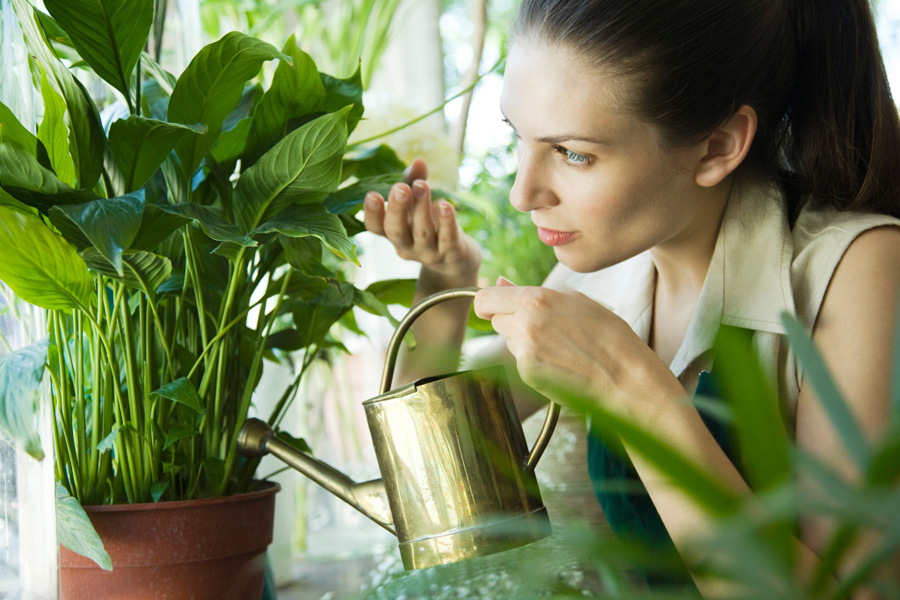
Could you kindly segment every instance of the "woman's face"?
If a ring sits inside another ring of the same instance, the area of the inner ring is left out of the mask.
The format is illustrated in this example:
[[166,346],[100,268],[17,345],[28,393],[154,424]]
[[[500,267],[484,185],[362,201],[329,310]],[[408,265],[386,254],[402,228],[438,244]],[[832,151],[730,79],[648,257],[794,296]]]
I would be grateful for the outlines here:
[[621,107],[627,91],[619,80],[596,69],[590,69],[563,48],[520,39],[510,47],[501,99],[501,110],[518,137],[519,170],[510,195],[511,202],[521,212],[529,212],[543,242],[554,247],[558,259],[577,272],[588,272],[604,268],[654,247],[680,244],[689,239],[703,208],[690,164],[698,149],[667,150],[660,144],[656,127],[631,116]]

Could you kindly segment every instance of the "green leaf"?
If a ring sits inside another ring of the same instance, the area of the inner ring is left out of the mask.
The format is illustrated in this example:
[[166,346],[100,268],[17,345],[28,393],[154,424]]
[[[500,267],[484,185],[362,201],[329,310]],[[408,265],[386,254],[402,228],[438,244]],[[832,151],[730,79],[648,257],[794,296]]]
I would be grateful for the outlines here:
[[53,77],[47,77],[50,83],[66,102],[67,118],[66,123],[69,129],[70,154],[76,166],[77,180],[75,188],[91,189],[98,180],[100,175],[106,139],[97,109],[86,90],[60,61],[51,48],[35,18],[36,12],[27,0],[12,0],[12,5],[24,34],[24,38],[30,54]]
[[733,411],[740,456],[751,487],[757,492],[769,490],[785,482],[791,474],[789,438],[782,419],[776,395],[769,384],[752,347],[749,330],[722,327],[718,334],[715,345],[716,351],[715,372],[722,386],[724,396]]
[[166,435],[165,442],[163,446],[163,452],[173,444],[182,439],[190,437],[198,433],[196,429],[193,427],[183,423],[174,423],[170,428]]
[[207,126],[207,134],[203,136],[186,136],[175,148],[186,177],[191,177],[220,132],[225,119],[239,102],[245,82],[257,74],[263,62],[284,56],[277,49],[265,42],[237,32],[230,32],[217,41],[202,48],[178,79],[169,101],[168,121],[186,124],[203,124]]
[[75,498],[71,497],[67,491],[61,484],[56,483],[56,501],[57,535],[59,543],[74,552],[92,560],[103,569],[109,571],[113,568],[111,559],[87,514]]
[[87,309],[93,302],[93,282],[86,265],[73,246],[48,228],[39,218],[19,212],[8,207],[0,206],[0,245],[3,249],[3,258],[0,262],[0,278],[23,300],[49,310],[62,310],[74,308]]
[[208,456],[203,460],[202,467],[206,473],[212,489],[216,489],[225,476],[225,464],[223,460],[214,456]]
[[257,242],[245,235],[233,224],[228,222],[220,209],[192,203],[184,203],[171,206],[159,206],[163,211],[196,221],[207,235],[214,240],[222,242],[231,242],[242,246],[251,247],[256,246]]
[[299,299],[293,302],[291,307],[295,328],[303,340],[301,347],[313,345],[321,345],[328,332],[341,316],[352,308],[354,300],[354,289],[352,285],[347,283],[339,283],[330,286],[311,300],[305,300]]
[[[344,166],[344,177],[353,176],[360,180],[370,177],[388,174],[392,176],[401,175],[406,165],[401,161],[393,149],[384,143],[375,147],[364,149],[351,156],[345,157]],[[392,181],[401,181],[399,177]]]
[[5,139],[13,142],[21,146],[27,150],[30,155],[37,157],[38,153],[38,138],[34,136],[31,132],[20,123],[12,111],[4,104],[0,101],[0,140]]
[[178,215],[168,213],[161,209],[159,205],[146,205],[140,230],[132,244],[133,248],[153,251],[164,240],[181,227],[190,221]]
[[308,454],[312,454],[312,450],[304,438],[297,438],[293,436],[288,432],[281,430],[279,430],[277,434],[278,439],[288,444],[293,448],[301,452]]
[[326,247],[339,257],[353,262],[358,265],[355,245],[348,236],[339,218],[329,212],[326,208],[319,204],[305,204],[307,205],[291,206],[255,229],[253,234],[277,232],[285,236],[299,238],[310,236],[320,239]]
[[137,61],[148,38],[153,18],[153,0],[45,0],[45,6],[57,23],[68,35],[79,54],[92,68],[96,74],[120,91],[130,101],[131,96],[129,84]]
[[245,168],[255,163],[264,153],[293,129],[292,122],[315,112],[323,112],[325,108],[326,91],[316,66],[312,58],[298,47],[292,34],[282,52],[292,58],[292,62],[282,61],[276,69],[270,86],[257,105],[253,113],[247,145],[247,152],[243,163]]
[[386,305],[373,294],[365,290],[354,289],[354,302],[356,306],[372,314],[385,317],[395,326],[399,324],[397,320],[391,313]]
[[183,377],[169,383],[154,391],[153,393],[184,405],[201,414],[205,411],[200,403],[200,399],[195,386],[189,379]]
[[169,481],[156,481],[151,484],[150,490],[151,496],[154,502],[159,502],[169,485]]
[[81,254],[89,267],[104,276],[120,280],[127,285],[143,291],[148,297],[153,298],[159,287],[170,278],[172,271],[172,264],[170,259],[145,251],[127,251],[123,253],[124,276],[120,276],[106,258],[93,248],[88,248]]
[[66,106],[64,99],[58,94],[48,82],[45,69],[41,68],[41,91],[44,104],[44,115],[38,131],[38,137],[46,149],[50,163],[57,177],[64,183],[70,186],[74,186],[76,182],[75,166],[69,151],[68,132],[64,121]]
[[364,199],[367,192],[372,191],[380,193],[384,198],[388,198],[391,187],[396,183],[402,180],[402,171],[363,178],[350,185],[345,186],[329,195],[323,203],[333,214],[354,214],[362,209]]
[[38,392],[48,360],[49,339],[45,339],[0,357],[0,428],[9,439],[22,444],[26,452],[37,460],[42,460],[44,456],[36,424],[39,405]]
[[350,109],[347,119],[348,136],[353,131],[363,116],[363,88],[361,76],[361,70],[359,66],[353,75],[345,79],[340,79],[327,74],[320,74],[322,82],[326,90],[325,109],[328,113],[340,111],[346,108]]
[[6,206],[26,214],[30,214],[36,216],[39,214],[36,208],[27,205],[16,199],[0,187],[0,206]]
[[164,160],[185,135],[201,135],[205,130],[203,126],[185,125],[155,120],[132,115],[126,119],[117,120],[110,126],[109,143],[113,156],[125,179],[125,191],[129,192],[138,189],[157,171]]
[[347,137],[346,122],[348,109],[339,112],[325,115],[292,132],[277,144],[255,164],[244,172],[236,186],[233,206],[237,224],[244,232],[251,232],[268,217],[279,212],[287,205],[302,199],[311,192],[330,192],[336,190],[341,180],[341,159],[345,150]]
[[84,203],[97,197],[91,190],[77,190],[63,182],[50,170],[41,165],[35,157],[24,147],[4,137],[0,142],[0,183],[7,192],[26,204],[47,211],[52,206]]
[[114,425],[110,433],[101,440],[97,445],[96,450],[101,453],[104,453],[111,450],[118,436],[121,426],[119,425]]
[[144,191],[140,190],[117,198],[99,199],[83,204],[53,207],[52,211],[60,211],[76,224],[92,244],[113,266],[120,277],[124,276],[122,256],[124,250],[128,249],[139,231],[144,209]]
[[831,422],[842,441],[847,453],[856,463],[862,472],[866,472],[870,461],[870,449],[854,417],[843,398],[820,355],[802,324],[794,317],[785,313],[782,318],[790,346],[804,370],[804,378],[813,388]]
[[[737,435],[738,456],[751,488],[758,493],[773,491],[791,481],[792,471],[789,439],[782,417],[777,397],[768,381],[752,346],[752,331],[723,326],[718,333],[715,345],[715,363],[714,370],[721,385],[724,397],[733,414],[733,428]],[[789,565],[793,555],[792,519],[787,518],[773,519],[763,533],[780,562]]]
[[366,288],[366,291],[372,294],[386,305],[397,304],[410,308],[415,291],[416,279],[388,279],[374,282]]

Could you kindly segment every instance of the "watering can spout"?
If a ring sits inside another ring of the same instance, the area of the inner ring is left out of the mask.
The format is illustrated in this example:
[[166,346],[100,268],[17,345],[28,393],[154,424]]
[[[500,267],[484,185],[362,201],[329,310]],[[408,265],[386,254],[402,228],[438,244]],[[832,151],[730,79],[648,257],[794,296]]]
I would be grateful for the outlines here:
[[396,536],[383,480],[379,479],[357,483],[348,476],[327,464],[295,448],[277,437],[275,432],[263,420],[250,418],[243,425],[238,436],[238,448],[245,457],[260,457],[270,453],[362,513]]

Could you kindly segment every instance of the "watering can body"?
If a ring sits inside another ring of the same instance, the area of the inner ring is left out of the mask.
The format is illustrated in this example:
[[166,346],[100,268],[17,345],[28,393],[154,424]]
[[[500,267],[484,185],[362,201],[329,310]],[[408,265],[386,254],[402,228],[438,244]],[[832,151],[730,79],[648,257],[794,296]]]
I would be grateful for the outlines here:
[[250,418],[239,434],[239,447],[245,455],[274,454],[398,536],[402,560],[406,569],[418,569],[494,553],[541,539],[552,533],[533,470],[550,436],[558,414],[558,406],[550,405],[543,429],[533,448],[529,451],[502,366],[421,379],[388,392],[399,341],[414,319],[431,305],[456,297],[472,296],[475,290],[467,288],[437,294],[413,308],[398,328],[390,347],[380,395],[363,402],[382,479],[357,484],[340,472],[279,440],[265,423]]

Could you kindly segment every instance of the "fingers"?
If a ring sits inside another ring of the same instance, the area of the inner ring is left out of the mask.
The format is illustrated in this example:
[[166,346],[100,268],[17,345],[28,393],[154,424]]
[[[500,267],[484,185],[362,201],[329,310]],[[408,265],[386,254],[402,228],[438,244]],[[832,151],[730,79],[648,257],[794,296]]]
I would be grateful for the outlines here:
[[427,252],[436,252],[436,230],[432,208],[430,189],[424,181],[416,180],[412,187],[414,200],[412,208],[411,222],[413,231],[412,236],[415,247]]
[[412,185],[415,180],[426,180],[428,175],[427,163],[421,158],[417,158],[403,171],[403,181],[409,185]]
[[383,224],[385,211],[384,198],[377,192],[371,191],[366,194],[364,201],[364,223],[366,230],[372,233],[383,236],[385,235]]

